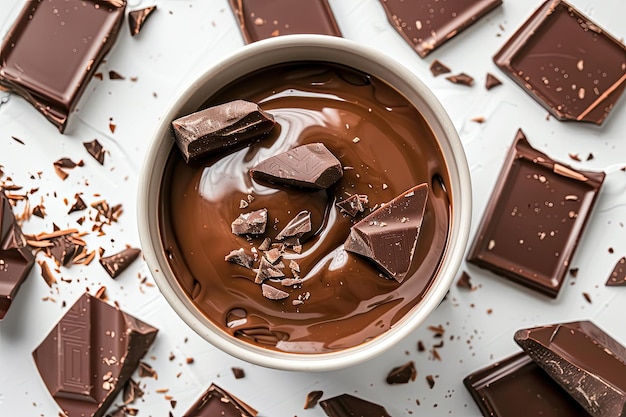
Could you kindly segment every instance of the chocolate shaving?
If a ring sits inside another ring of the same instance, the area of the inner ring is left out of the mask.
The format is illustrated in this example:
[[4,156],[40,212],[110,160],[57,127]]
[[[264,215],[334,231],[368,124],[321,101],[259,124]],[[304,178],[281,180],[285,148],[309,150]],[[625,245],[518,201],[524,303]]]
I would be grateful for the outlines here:
[[466,271],[462,271],[461,275],[457,281],[456,285],[460,288],[464,288],[469,290],[473,290],[476,288],[472,285],[471,280],[471,278],[467,272]]
[[38,261],[39,266],[40,265],[41,269],[41,273],[42,277],[48,286],[48,287],[52,287],[53,284],[57,283],[57,281],[48,264],[44,261]]
[[354,417],[358,416],[367,417],[391,417],[384,407],[380,405],[354,396],[350,394],[341,394],[341,395],[318,402],[328,417]]

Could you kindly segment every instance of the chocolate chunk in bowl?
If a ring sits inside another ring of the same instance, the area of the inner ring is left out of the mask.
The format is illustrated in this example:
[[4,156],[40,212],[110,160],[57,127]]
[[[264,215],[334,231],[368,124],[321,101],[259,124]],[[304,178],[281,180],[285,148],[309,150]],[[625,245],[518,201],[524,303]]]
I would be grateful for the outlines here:
[[[209,70],[171,106],[154,140],[140,189],[139,224],[145,258],[163,294],[185,322],[214,345],[249,362],[280,369],[303,370],[328,370],[359,363],[385,350],[417,327],[440,302],[455,277],[467,239],[471,196],[466,163],[458,137],[441,106],[423,84],[402,66],[390,64],[387,57],[345,39],[312,35],[296,35],[252,43]],[[402,284],[385,276],[370,260],[342,249],[351,226],[366,215],[359,212],[355,218],[343,214],[335,204],[350,194],[367,195],[369,208],[385,204],[404,191],[425,181],[429,187],[429,196],[413,262]],[[180,116],[235,99],[249,100],[274,116],[278,126],[264,139],[226,155],[212,155],[196,164],[186,164],[172,141],[168,123]],[[307,143],[322,143],[346,168],[341,179],[322,190],[258,183],[250,178],[249,170],[259,162]],[[230,224],[242,211],[240,201],[252,195],[244,212],[267,209],[269,219],[265,233],[256,237],[232,235]],[[260,262],[271,263],[262,253],[278,250],[281,256],[271,256],[277,273],[256,281],[255,273],[223,259],[226,254],[239,247],[251,247],[258,255],[251,269],[258,270]],[[281,231],[303,211],[310,217],[310,230],[299,236],[278,236]],[[263,297],[262,283],[284,291],[279,300]]]

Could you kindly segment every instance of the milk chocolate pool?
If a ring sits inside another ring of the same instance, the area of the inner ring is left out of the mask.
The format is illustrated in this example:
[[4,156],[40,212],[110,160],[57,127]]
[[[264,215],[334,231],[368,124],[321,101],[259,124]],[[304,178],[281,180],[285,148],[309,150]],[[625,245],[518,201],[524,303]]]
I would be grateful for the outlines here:
[[[268,137],[251,145],[187,165],[175,146],[171,149],[163,174],[159,196],[159,224],[161,240],[169,266],[186,295],[207,318],[224,332],[250,344],[273,350],[302,353],[320,353],[342,350],[363,344],[389,330],[420,302],[431,286],[441,266],[450,236],[452,214],[449,172],[435,135],[419,111],[402,95],[380,79],[342,65],[310,61],[278,64],[254,71],[228,84],[207,99],[202,108],[236,99],[244,99],[258,103],[262,109],[273,114],[279,126]],[[353,218],[341,213],[335,203],[353,194],[367,195],[370,209],[387,202],[411,187],[428,182],[429,196],[423,223],[410,272],[402,283],[386,278],[371,261],[342,249],[351,225],[363,216]],[[263,237],[248,238],[231,234],[231,222],[245,211],[268,209],[268,237],[273,238],[300,210],[311,212],[312,230],[304,239],[302,253],[287,252],[284,262],[296,259],[303,283],[292,287],[281,287],[281,283],[270,283],[291,294],[288,299],[272,300],[264,297],[251,271],[223,260],[229,252],[242,247],[249,251],[261,244]],[[329,189],[316,191],[261,185],[250,178],[249,169],[261,161],[299,145],[321,141],[340,160],[344,170],[344,176]],[[250,203],[245,209],[240,208],[241,199]]]

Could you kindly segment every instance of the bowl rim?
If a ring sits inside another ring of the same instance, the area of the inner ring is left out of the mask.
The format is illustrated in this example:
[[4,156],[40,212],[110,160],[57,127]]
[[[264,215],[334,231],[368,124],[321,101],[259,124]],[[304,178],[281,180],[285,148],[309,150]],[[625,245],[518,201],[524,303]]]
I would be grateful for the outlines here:
[[[156,284],[168,303],[183,321],[210,344],[231,355],[250,363],[276,369],[298,371],[329,371],[356,365],[381,354],[419,327],[444,298],[454,279],[463,259],[470,231],[472,199],[469,169],[462,144],[452,121],[439,101],[428,87],[406,67],[393,58],[371,47],[343,38],[321,35],[289,35],[259,41],[240,48],[204,71],[196,78],[185,86],[167,109],[153,133],[151,143],[140,172],[137,206],[139,236],[145,260]],[[185,294],[175,278],[167,261],[160,234],[158,202],[163,168],[174,143],[170,135],[171,120],[194,111],[228,79],[231,81],[249,72],[250,68],[233,75],[233,69],[238,64],[259,61],[252,69],[258,69],[274,63],[301,61],[305,59],[340,63],[378,76],[400,91],[417,107],[426,106],[420,109],[437,138],[449,173],[451,202],[449,235],[439,271],[420,302],[384,333],[363,344],[338,351],[306,354],[278,351],[260,347],[233,337],[221,330],[199,311]],[[202,89],[213,84],[214,91],[208,93]],[[273,61],[282,55],[282,60]]]

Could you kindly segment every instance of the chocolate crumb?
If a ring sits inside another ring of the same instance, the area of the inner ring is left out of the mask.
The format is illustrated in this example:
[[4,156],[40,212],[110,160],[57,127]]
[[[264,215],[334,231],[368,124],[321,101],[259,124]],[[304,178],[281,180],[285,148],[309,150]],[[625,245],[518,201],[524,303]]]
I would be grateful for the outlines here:
[[594,155],[591,153],[589,153],[586,159],[588,161],[592,160],[593,158],[594,160]]
[[579,270],[579,268],[571,268],[569,271],[570,275],[575,278],[577,277]]
[[492,74],[491,73],[487,73],[485,85],[486,90],[490,90],[493,88],[502,84],[502,82]]
[[319,390],[313,390],[315,391],[310,391],[307,395],[305,400],[304,409],[308,409],[312,408],[316,406],[319,400],[323,395],[323,391]]
[[113,70],[110,70],[108,74],[110,80],[124,80],[125,78],[124,76]]
[[434,377],[432,375],[428,375],[425,377],[430,389],[432,389],[434,387],[435,383]]
[[581,160],[578,153],[574,154],[575,153],[569,153],[568,155],[570,159],[574,160],[575,161],[581,161]]
[[473,123],[474,122],[481,124],[483,123],[487,120],[482,116],[478,116],[470,119]]
[[451,69],[444,64],[438,60],[434,60],[431,64],[430,66],[430,70],[433,76],[436,77],[445,73],[450,73]]
[[590,304],[592,304],[592,300],[590,294],[586,292],[583,292],[582,294],[586,301]]
[[231,369],[235,378],[238,379],[244,378],[245,376],[245,372],[242,368],[236,367],[232,367]]
[[94,139],[93,141],[89,142],[84,142],[83,144],[88,153],[101,165],[104,165],[105,153],[104,149],[98,140]]
[[193,364],[195,360],[194,359],[193,357],[187,357],[186,360],[186,364]]
[[474,81],[473,77],[470,76],[464,73],[459,74],[446,77],[447,80],[455,84],[458,84],[466,86],[472,86]]
[[75,197],[76,201],[75,202],[70,208],[68,212],[68,214],[70,214],[74,212],[85,210],[87,207],[86,203],[83,201],[79,194],[76,194]]
[[402,384],[407,383],[416,379],[417,373],[414,362],[410,361],[405,364],[394,368],[389,372],[386,378],[386,382],[391,385],[396,384]]

